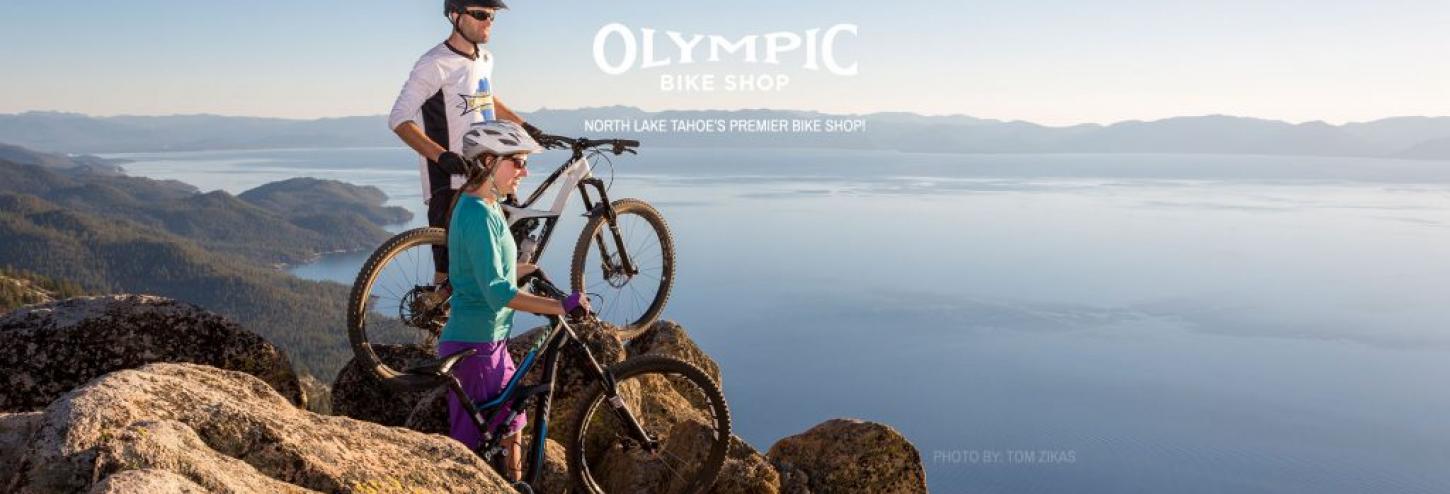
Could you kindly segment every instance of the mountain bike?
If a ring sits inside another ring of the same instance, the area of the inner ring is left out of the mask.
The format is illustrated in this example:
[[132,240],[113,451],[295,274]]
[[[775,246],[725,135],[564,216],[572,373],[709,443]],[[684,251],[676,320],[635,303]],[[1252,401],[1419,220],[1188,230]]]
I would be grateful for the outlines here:
[[[566,447],[570,476],[575,486],[591,493],[620,492],[702,493],[710,488],[721,471],[730,441],[731,423],[728,407],[718,384],[697,367],[676,358],[658,355],[635,356],[604,369],[564,317],[550,316],[550,325],[539,334],[499,396],[484,403],[468,399],[458,379],[451,374],[453,365],[477,351],[471,348],[414,365],[399,375],[394,384],[417,392],[443,385],[461,402],[483,438],[476,451],[489,464],[503,452],[501,443],[515,417],[534,399],[532,442],[526,448],[524,481],[537,486],[543,467],[550,406],[561,353],[571,350],[581,352],[587,363],[585,391],[571,425],[571,437]],[[539,295],[558,299],[566,296],[540,273],[526,276],[523,285]],[[527,386],[519,383],[541,357],[544,365],[539,383]],[[592,313],[575,322],[598,324]],[[612,478],[611,474],[630,476],[626,479]],[[487,424],[499,424],[490,430]]]
[[[599,295],[598,318],[617,328],[620,336],[627,339],[640,334],[658,318],[669,297],[674,278],[675,254],[672,235],[660,212],[639,199],[609,200],[607,183],[592,174],[593,165],[600,155],[634,153],[639,141],[616,139],[601,140],[545,136],[541,141],[546,147],[570,149],[573,154],[521,203],[513,198],[500,202],[518,248],[519,262],[535,263],[547,247],[572,193],[579,192],[587,221],[574,247],[570,280],[572,290]],[[447,231],[441,228],[418,228],[399,233],[379,247],[364,264],[353,285],[349,301],[347,328],[356,354],[385,381],[398,373],[376,357],[369,344],[417,344],[431,349],[441,331],[448,315],[448,284],[435,284],[431,249],[447,247]],[[548,210],[533,209],[547,190],[558,183],[560,189]]]

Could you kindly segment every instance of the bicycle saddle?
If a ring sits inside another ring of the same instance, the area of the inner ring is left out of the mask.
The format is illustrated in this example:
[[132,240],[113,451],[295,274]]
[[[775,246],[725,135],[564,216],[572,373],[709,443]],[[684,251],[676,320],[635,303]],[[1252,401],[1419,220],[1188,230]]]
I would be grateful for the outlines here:
[[471,356],[477,353],[477,349],[468,348],[440,358],[432,359],[415,364],[407,368],[405,372],[409,374],[421,374],[439,376],[445,376],[449,374],[452,368],[456,363],[464,358]]

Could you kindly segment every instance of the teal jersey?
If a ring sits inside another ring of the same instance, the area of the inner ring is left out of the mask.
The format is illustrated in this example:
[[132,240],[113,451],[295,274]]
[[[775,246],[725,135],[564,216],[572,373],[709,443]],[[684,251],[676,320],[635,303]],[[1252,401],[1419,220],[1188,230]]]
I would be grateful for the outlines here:
[[500,341],[506,338],[510,332],[514,311],[506,306],[518,293],[516,278],[516,246],[503,215],[497,205],[490,205],[477,196],[461,194],[453,211],[448,234],[449,269],[448,274],[452,288],[451,314],[442,332],[441,340],[481,343]]

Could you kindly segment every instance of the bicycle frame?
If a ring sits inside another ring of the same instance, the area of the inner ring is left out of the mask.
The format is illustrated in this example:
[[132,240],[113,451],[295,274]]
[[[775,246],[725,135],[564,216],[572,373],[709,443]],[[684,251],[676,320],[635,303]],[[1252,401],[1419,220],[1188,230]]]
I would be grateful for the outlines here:
[[[614,220],[614,212],[603,181],[592,175],[590,163],[583,149],[575,147],[571,158],[552,173],[536,188],[522,204],[501,203],[516,242],[521,244],[533,229],[531,220],[545,222],[531,253],[521,253],[519,262],[536,263],[546,248],[571,194],[577,189],[581,197],[586,216],[607,215],[622,270],[630,275],[637,274],[638,270],[627,252]],[[546,190],[561,180],[560,189],[548,211],[530,208],[542,198]],[[601,235],[595,235],[602,259],[610,259]],[[590,191],[591,186],[598,196],[598,202],[591,198]]]
[[[498,397],[486,402],[474,402],[468,398],[457,378],[449,375],[448,386],[464,407],[483,438],[476,452],[488,462],[503,450],[499,445],[506,429],[530,397],[539,396],[539,400],[535,407],[534,436],[528,452],[526,470],[523,481],[536,486],[542,471],[554,381],[558,370],[558,357],[566,345],[573,344],[579,347],[588,361],[589,376],[605,386],[607,398],[617,396],[613,376],[599,364],[588,348],[561,317],[553,317],[551,326],[538,337]],[[620,418],[646,447],[655,447],[655,442],[644,430],[622,400],[613,407]],[[539,383],[525,388],[520,383],[542,353],[544,373]],[[488,430],[487,424],[504,411],[508,411],[496,430]]]

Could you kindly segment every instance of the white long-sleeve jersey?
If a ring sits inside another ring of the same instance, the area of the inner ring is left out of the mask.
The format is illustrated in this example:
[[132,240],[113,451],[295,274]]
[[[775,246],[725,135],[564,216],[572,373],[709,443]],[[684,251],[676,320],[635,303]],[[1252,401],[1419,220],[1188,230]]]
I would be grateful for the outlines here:
[[[424,53],[415,64],[390,113],[388,124],[390,129],[395,129],[404,122],[411,121],[420,125],[428,138],[449,151],[462,152],[461,138],[473,124],[496,119],[493,100],[492,74],[493,60],[491,53],[479,46],[475,57],[457,51],[445,42]],[[434,163],[420,156],[423,196],[426,202],[436,189],[446,186],[456,189],[462,185],[463,177],[459,175],[449,176]]]

